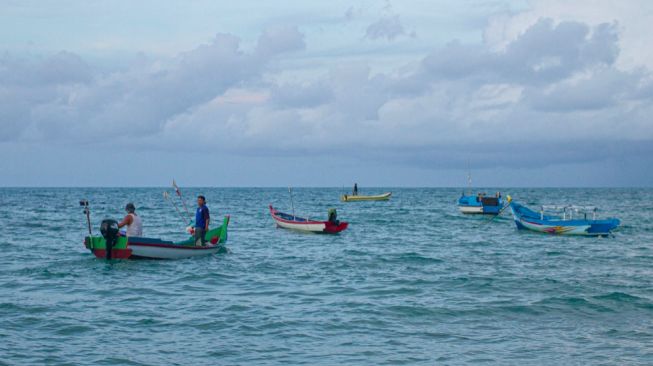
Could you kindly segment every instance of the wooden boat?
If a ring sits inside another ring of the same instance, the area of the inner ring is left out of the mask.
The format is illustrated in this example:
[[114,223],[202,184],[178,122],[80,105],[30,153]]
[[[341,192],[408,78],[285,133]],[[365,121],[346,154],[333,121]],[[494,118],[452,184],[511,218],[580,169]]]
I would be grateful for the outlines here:
[[275,221],[278,227],[295,230],[306,232],[319,233],[326,233],[333,234],[338,233],[344,230],[348,227],[348,223],[335,220],[335,215],[332,220],[322,221],[309,220],[309,219],[296,216],[278,211],[270,204],[269,208],[271,216]]
[[463,193],[458,201],[458,207],[460,211],[465,214],[482,214],[497,215],[504,206],[502,198],[500,195],[493,197],[487,197],[484,193],[480,193],[475,196],[471,195],[466,195]]
[[386,201],[390,199],[392,192],[388,192],[383,194],[375,195],[341,195],[340,199],[342,202],[363,201]]
[[167,241],[159,239],[142,237],[127,237],[123,236],[117,237],[111,247],[110,253],[107,253],[107,239],[102,236],[96,236],[86,237],[84,241],[85,247],[91,251],[97,258],[120,259],[178,259],[213,254],[217,252],[227,241],[227,229],[230,217],[226,215],[221,226],[210,230],[206,234],[207,246],[196,246],[193,236],[184,241],[178,242]]
[[[551,234],[574,235],[597,236],[607,236],[620,225],[620,220],[615,218],[601,219],[596,219],[597,208],[593,207],[569,206],[542,206],[540,212],[536,212],[520,204],[513,201],[508,197],[515,222],[518,229],[526,229],[538,232]],[[546,210],[561,212],[562,216],[546,214]]]

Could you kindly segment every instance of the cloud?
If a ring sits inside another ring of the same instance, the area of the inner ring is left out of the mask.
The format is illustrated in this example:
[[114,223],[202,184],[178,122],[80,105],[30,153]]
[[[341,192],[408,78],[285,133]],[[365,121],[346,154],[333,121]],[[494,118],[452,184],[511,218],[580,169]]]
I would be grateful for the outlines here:
[[653,14],[650,10],[650,2],[646,0],[636,0],[625,2],[598,2],[591,0],[579,0],[571,2],[562,0],[533,0],[528,8],[516,13],[500,13],[490,17],[488,26],[484,32],[484,38],[489,47],[495,50],[503,49],[527,29],[542,19],[552,19],[554,23],[572,20],[592,27],[601,24],[619,24],[619,56],[616,62],[621,69],[631,69],[643,66],[653,69],[653,49],[644,45],[651,43],[649,37],[643,35],[647,34],[653,19]]
[[[124,70],[107,73],[95,70],[73,53],[58,54],[49,59],[27,63],[7,55],[0,58],[0,117],[2,121],[0,140],[11,141],[111,143],[122,147],[187,151],[210,150],[246,155],[288,154],[293,155],[343,154],[420,165],[444,165],[470,155],[489,164],[546,164],[563,161],[561,150],[577,162],[585,154],[606,158],[599,150],[605,145],[625,154],[641,154],[650,150],[627,148],[653,142],[653,131],[649,117],[653,112],[653,81],[649,68],[623,70],[616,65],[620,55],[620,26],[615,23],[586,24],[582,22],[537,19],[499,48],[489,42],[478,44],[451,43],[432,49],[399,70],[374,70],[366,61],[344,59],[335,67],[298,78],[316,59],[301,57],[309,41],[295,26],[276,26],[263,31],[252,51],[242,48],[240,39],[230,34],[217,34],[210,42],[173,57],[136,62]],[[370,39],[393,39],[406,33],[397,16],[368,30]],[[582,148],[557,150],[581,142]],[[538,152],[531,155],[529,145]]]
[[257,51],[260,55],[267,57],[287,52],[296,51],[301,50],[305,48],[304,35],[294,26],[274,26],[266,29],[261,35],[258,40]]
[[430,72],[442,78],[465,78],[476,77],[491,81],[505,81],[529,84],[544,84],[568,78],[575,73],[590,67],[604,65],[612,65],[618,54],[616,27],[610,24],[601,24],[592,30],[586,25],[576,22],[562,22],[555,25],[551,19],[541,19],[500,51],[493,51],[483,46],[466,46],[456,42],[451,43],[443,49],[433,52],[424,59],[423,66]]
[[380,19],[369,25],[366,29],[365,37],[373,40],[382,39],[384,38],[391,41],[401,36],[407,35],[406,31],[400,20],[398,14],[393,16],[387,16]]
[[281,27],[267,30],[262,34],[255,53],[246,53],[240,49],[240,39],[230,34],[218,34],[208,43],[170,59],[161,59],[148,63],[137,63],[127,70],[106,74],[99,73],[91,74],[90,69],[78,56],[68,52],[63,52],[42,61],[26,64],[7,55],[0,60],[1,99],[0,114],[3,119],[3,130],[0,134],[0,140],[21,139],[29,140],[78,138],[109,135],[128,138],[159,132],[166,121],[212,100],[232,87],[259,79],[266,63],[274,56],[297,49],[303,45],[303,39],[296,29]]
[[7,53],[0,56],[0,82],[5,86],[38,86],[67,85],[90,82],[92,78],[92,72],[91,67],[78,56],[70,52],[63,51],[41,60],[24,59],[12,57]]
[[283,107],[312,107],[324,104],[330,101],[334,96],[332,91],[325,82],[317,82],[315,83],[285,83],[275,84],[271,86],[271,101],[277,105]]
[[351,21],[358,17],[362,14],[362,9],[360,8],[355,8],[354,6],[350,6],[345,12],[344,17],[346,21]]
[[640,83],[644,76],[639,73],[629,73],[610,68],[600,68],[571,80],[566,80],[552,85],[545,90],[534,88],[528,90],[526,100],[534,109],[544,112],[563,112],[596,110],[613,108],[620,104],[639,99]]

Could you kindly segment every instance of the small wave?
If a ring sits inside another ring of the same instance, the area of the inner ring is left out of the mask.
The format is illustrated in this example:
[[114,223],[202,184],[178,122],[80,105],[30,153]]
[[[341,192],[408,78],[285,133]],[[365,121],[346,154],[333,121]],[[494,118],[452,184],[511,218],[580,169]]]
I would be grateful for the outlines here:
[[653,310],[653,300],[636,296],[621,292],[613,292],[608,294],[592,297],[597,300],[603,301],[620,303],[620,306],[622,306],[630,304],[637,307],[646,309]]
[[560,251],[547,251],[546,254],[548,256],[557,256],[565,254],[566,253],[564,253]]
[[415,252],[409,252],[405,253],[380,256],[380,260],[384,262],[402,262],[408,264],[421,264],[436,263],[440,263],[445,262],[441,259],[425,256]]
[[88,326],[82,325],[70,325],[57,329],[56,333],[59,335],[67,336],[68,335],[75,335],[87,332],[93,330],[93,328]]
[[535,303],[535,305],[540,307],[544,310],[554,310],[563,311],[567,310],[571,311],[590,312],[596,312],[600,313],[609,312],[613,312],[614,310],[608,307],[587,300],[587,299],[580,297],[569,296],[567,297],[552,297],[541,300]]

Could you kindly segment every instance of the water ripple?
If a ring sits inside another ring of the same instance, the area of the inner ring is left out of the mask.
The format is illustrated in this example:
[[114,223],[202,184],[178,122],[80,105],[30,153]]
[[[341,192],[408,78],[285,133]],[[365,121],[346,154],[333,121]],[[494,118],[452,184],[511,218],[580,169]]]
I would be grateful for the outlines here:
[[206,194],[214,216],[232,214],[228,249],[213,256],[175,261],[118,261],[111,263],[93,258],[82,245],[85,223],[77,202],[80,197],[91,200],[96,233],[100,218],[121,216],[125,201],[135,201],[144,219],[147,236],[184,239],[175,213],[161,195],[161,189],[46,189],[0,189],[0,353],[8,364],[180,365],[247,364],[273,365],[394,364],[653,364],[653,217],[648,203],[640,199],[653,193],[650,189],[513,189],[508,192],[527,204],[558,203],[593,204],[622,219],[623,225],[613,238],[573,238],[518,232],[508,216],[487,222],[487,218],[461,216],[454,207],[459,189],[378,189],[394,191],[390,202],[338,203],[339,189],[295,189],[295,209],[312,217],[325,217],[328,206],[338,208],[339,218],[350,221],[350,228],[338,236],[310,235],[276,229],[267,211],[268,202],[287,210],[286,189],[188,189],[186,195]]

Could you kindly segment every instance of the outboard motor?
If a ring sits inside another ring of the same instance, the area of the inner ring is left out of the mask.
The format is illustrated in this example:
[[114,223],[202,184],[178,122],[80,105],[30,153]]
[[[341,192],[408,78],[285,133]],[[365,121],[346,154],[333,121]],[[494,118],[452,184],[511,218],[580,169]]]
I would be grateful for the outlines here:
[[328,210],[328,221],[333,224],[335,225],[339,225],[339,221],[337,219],[337,213],[336,209],[332,208]]
[[101,222],[100,230],[101,234],[105,240],[106,244],[106,259],[110,260],[112,255],[112,250],[116,243],[118,239],[119,228],[118,227],[118,222],[112,219],[106,219]]

